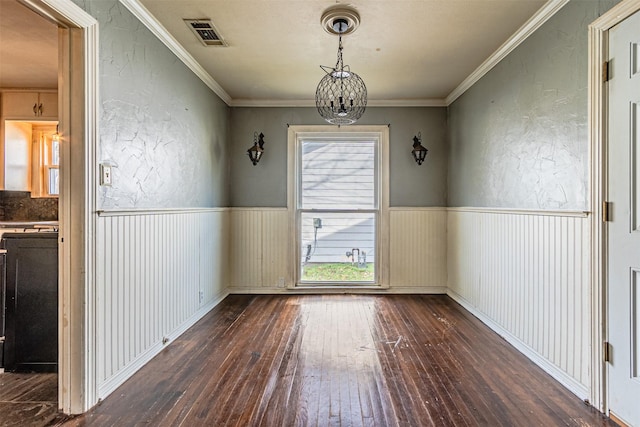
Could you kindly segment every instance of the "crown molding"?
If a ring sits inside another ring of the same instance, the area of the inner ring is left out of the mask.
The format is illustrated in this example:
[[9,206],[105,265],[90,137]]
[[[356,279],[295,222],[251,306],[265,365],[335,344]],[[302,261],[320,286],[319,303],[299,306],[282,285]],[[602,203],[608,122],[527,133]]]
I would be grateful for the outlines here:
[[[227,104],[231,107],[311,107],[315,108],[316,104],[314,99],[296,100],[284,100],[264,99],[260,100],[252,99],[234,99]],[[369,99],[367,103],[367,107],[446,107],[447,105],[444,99],[424,99],[408,100],[404,99],[394,100],[375,100]]]
[[233,99],[229,104],[230,107],[316,107],[315,100],[311,99],[294,99],[290,100],[282,99]]
[[195,59],[141,3],[137,0],[118,0],[135,16],[164,44],[219,97],[229,106],[232,100],[230,96],[214,79]]
[[447,105],[445,99],[409,99],[387,100],[372,100],[370,99],[367,104],[368,107],[446,107]]
[[457,87],[446,97],[446,106],[452,103],[485,75],[496,65],[523,42],[562,8],[570,0],[550,0],[542,7],[502,45]]

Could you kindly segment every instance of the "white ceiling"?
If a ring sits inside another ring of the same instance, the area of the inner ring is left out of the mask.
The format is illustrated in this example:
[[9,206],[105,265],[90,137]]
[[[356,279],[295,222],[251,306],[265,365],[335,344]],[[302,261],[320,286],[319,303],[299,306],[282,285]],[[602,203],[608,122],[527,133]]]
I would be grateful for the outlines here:
[[57,88],[58,79],[57,26],[31,11],[14,0],[0,0],[0,88]]
[[[335,66],[338,38],[323,31],[319,21],[323,11],[341,0],[121,0],[126,4],[144,9],[177,41],[179,46],[191,55],[222,91],[223,97],[233,105],[312,105],[317,84],[324,75],[319,65]],[[547,4],[547,0],[352,0],[349,4],[359,12],[362,23],[355,33],[344,37],[344,60],[366,83],[371,105],[427,105],[441,103],[494,52]],[[0,0],[0,88],[57,87],[57,27],[13,0]],[[211,18],[228,47],[204,47],[182,20],[187,18]]]
[[[365,81],[370,100],[413,104],[430,100],[443,100],[545,4],[547,0],[351,0],[348,4],[356,8],[361,18],[361,25],[354,33],[343,38],[345,63]],[[301,100],[313,101],[317,84],[324,75],[319,65],[335,66],[338,38],[324,31],[320,23],[323,10],[342,1],[318,0],[138,0],[216,81],[237,106],[249,101],[254,104]],[[229,47],[204,47],[183,21],[187,18],[210,18]]]

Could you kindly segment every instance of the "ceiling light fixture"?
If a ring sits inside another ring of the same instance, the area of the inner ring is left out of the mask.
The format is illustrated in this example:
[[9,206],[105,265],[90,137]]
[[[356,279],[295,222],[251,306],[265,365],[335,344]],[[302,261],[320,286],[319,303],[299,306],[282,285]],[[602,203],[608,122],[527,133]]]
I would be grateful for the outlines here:
[[344,66],[342,51],[343,51],[342,36],[354,32],[361,19],[355,10],[346,6],[338,6],[327,9],[324,13],[321,20],[324,29],[328,32],[339,36],[339,41],[336,66],[332,68],[328,66],[320,66],[326,74],[317,85],[315,100],[318,111],[325,121],[335,125],[347,125],[355,123],[364,113],[367,102],[367,90],[364,82],[356,73],[351,71],[348,65]]

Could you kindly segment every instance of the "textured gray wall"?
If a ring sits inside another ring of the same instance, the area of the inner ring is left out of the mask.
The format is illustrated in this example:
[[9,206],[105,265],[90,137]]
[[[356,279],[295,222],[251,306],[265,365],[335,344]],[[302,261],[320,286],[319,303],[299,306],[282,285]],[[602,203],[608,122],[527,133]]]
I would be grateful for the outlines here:
[[618,1],[602,0],[582,0],[570,2],[513,52],[449,107],[450,156],[449,161],[449,206],[503,207],[541,209],[567,209],[586,210],[588,206],[588,158],[587,95],[588,24],[612,7]]
[[144,208],[211,207],[228,205],[228,160],[227,156],[229,108],[117,0],[74,1],[98,20],[100,41],[99,85],[100,89],[100,130],[99,161],[113,164],[113,187],[100,187],[99,206],[103,209]]
[[[315,108],[232,108],[231,113],[231,144],[229,152],[231,167],[231,207],[285,207],[287,203],[287,125],[314,125],[325,124]],[[373,108],[369,107],[357,125],[379,125],[390,124],[390,206],[446,206],[447,150],[446,140],[446,108]],[[265,153],[258,165],[252,166],[245,152],[253,143],[254,130],[265,135]],[[412,139],[418,132],[422,133],[423,144],[429,151],[424,163],[419,167],[411,157]]]

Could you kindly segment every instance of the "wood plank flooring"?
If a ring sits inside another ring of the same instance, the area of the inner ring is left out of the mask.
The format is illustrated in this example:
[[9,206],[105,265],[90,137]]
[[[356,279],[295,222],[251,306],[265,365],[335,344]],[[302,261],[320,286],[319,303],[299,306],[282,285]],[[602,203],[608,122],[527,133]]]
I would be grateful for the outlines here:
[[615,424],[582,402],[448,297],[407,295],[389,296],[360,295],[236,296],[229,297],[89,413],[57,425],[74,426],[383,426],[606,426]]
[[46,425],[58,415],[58,376],[54,373],[47,374],[15,373],[0,373],[0,426],[19,426],[23,427],[32,426],[36,427]]

